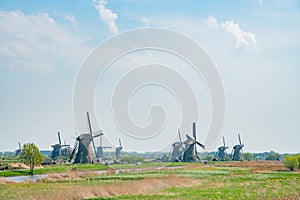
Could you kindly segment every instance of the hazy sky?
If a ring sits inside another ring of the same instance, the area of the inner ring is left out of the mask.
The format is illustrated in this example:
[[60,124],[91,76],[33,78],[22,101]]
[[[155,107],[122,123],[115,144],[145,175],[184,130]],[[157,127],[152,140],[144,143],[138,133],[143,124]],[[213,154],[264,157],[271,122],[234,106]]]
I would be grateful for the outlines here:
[[[0,0],[0,137],[0,151],[17,149],[19,143],[34,142],[42,149],[50,149],[50,145],[57,142],[57,131],[61,131],[62,139],[73,145],[76,125],[73,118],[72,101],[73,88],[77,74],[83,61],[98,44],[121,32],[143,27],[160,27],[178,31],[190,37],[202,46],[214,62],[223,81],[226,97],[226,116],[222,133],[226,138],[227,143],[231,148],[237,141],[237,132],[241,133],[242,139],[245,144],[245,151],[256,152],[262,151],[299,152],[300,131],[300,65],[300,1],[287,0],[277,1],[250,0],[246,1],[212,1],[154,0],[95,0],[79,0],[75,1],[49,0],[45,1],[29,0]],[[122,70],[113,65],[110,73],[103,79],[107,86],[99,85],[95,99],[100,99],[96,106],[98,120],[106,135],[105,141],[106,145],[118,145],[117,139],[121,138],[125,150],[147,151],[156,149],[147,148],[147,142],[134,142],[115,130],[109,108],[102,100],[111,90]],[[147,111],[152,104],[165,104],[171,120],[178,121],[178,106],[171,95],[154,86],[137,93],[130,104],[129,109],[133,120],[137,125],[144,126],[149,122]],[[209,122],[211,107],[201,79],[193,78],[194,72],[189,70],[181,72],[189,81],[199,98],[199,107],[202,112],[199,118],[199,140],[203,141]],[[138,58],[138,63],[156,60],[172,65],[180,62],[156,52],[144,52],[144,54],[131,55],[131,65]],[[174,139],[176,139],[178,124],[167,124],[174,128]]]

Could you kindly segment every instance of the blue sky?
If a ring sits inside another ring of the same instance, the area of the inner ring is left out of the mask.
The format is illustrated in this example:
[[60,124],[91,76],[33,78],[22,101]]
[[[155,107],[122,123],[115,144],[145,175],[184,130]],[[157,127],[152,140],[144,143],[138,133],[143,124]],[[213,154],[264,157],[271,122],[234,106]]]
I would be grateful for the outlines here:
[[[240,132],[246,145],[244,150],[255,152],[260,151],[299,152],[300,90],[300,66],[300,1],[287,0],[279,1],[250,0],[246,1],[199,1],[167,0],[160,1],[152,0],[123,0],[91,1],[87,0],[69,1],[43,1],[1,0],[0,5],[0,112],[0,136],[6,140],[0,140],[0,151],[17,149],[17,142],[34,142],[42,149],[50,149],[50,145],[57,142],[56,131],[61,130],[63,139],[72,144],[76,125],[73,118],[72,101],[73,86],[81,63],[98,44],[121,32],[146,26],[167,28],[178,31],[192,38],[204,48],[214,61],[223,80],[226,94],[226,115],[223,132],[230,147],[237,142],[236,133]],[[128,150],[143,150],[143,144],[128,144]],[[117,140],[109,141],[111,145],[117,145]],[[206,128],[198,127],[204,133]],[[126,145],[126,137],[122,143]]]

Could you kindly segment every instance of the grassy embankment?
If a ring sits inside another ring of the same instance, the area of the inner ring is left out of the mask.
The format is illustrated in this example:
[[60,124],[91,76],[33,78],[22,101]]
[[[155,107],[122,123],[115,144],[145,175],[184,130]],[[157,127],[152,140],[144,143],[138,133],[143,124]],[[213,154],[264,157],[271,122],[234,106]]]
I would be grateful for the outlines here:
[[[205,166],[200,163],[184,163],[184,168],[171,170],[157,170],[119,174],[113,174],[101,175],[90,172],[84,174],[77,171],[73,171],[60,175],[54,175],[34,183],[29,182],[25,183],[4,183],[0,184],[0,199],[45,199],[49,200],[54,199],[73,199],[94,198],[99,197],[109,199],[300,199],[300,176],[299,172],[290,172],[286,170],[280,162],[229,162],[227,163],[215,163],[210,166]],[[126,167],[123,165],[113,166],[114,167]],[[148,165],[156,166],[157,162]],[[167,162],[165,166],[170,165]]]

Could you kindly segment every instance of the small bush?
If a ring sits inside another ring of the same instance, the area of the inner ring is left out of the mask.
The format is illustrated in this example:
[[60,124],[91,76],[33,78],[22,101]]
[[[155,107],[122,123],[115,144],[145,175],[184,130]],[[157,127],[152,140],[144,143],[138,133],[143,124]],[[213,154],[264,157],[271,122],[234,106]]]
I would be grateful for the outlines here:
[[285,156],[284,159],[284,166],[290,170],[291,171],[295,170],[295,169],[299,168],[299,163],[296,156]]
[[300,168],[300,154],[296,154],[295,157],[297,160],[299,164],[298,168]]
[[138,162],[143,162],[144,160],[144,158],[139,156],[136,156],[131,155],[127,156],[124,156],[120,158],[120,161],[123,162],[132,164]]

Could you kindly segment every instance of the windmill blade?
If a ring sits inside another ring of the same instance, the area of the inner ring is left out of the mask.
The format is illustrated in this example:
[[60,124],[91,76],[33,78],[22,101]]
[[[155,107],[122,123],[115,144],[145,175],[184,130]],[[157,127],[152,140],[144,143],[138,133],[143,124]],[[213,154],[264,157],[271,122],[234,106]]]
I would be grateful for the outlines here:
[[196,124],[197,123],[193,122],[193,136],[195,139],[196,141]]
[[180,129],[178,129],[178,133],[179,139],[181,146],[183,145],[180,132]]
[[218,156],[219,150],[217,150],[215,154],[215,157]]
[[224,135],[223,137],[223,142],[224,148],[226,148],[225,139]]
[[75,139],[75,143],[71,154],[69,160],[69,162],[70,164],[74,156],[77,149],[78,143],[77,139],[76,141]]
[[93,138],[98,137],[103,135],[103,133],[101,133],[94,135]]
[[121,148],[122,147],[120,138],[119,140],[119,144]]
[[[193,133],[194,141],[197,142],[196,133],[196,124],[197,123],[193,122]],[[195,153],[197,157],[197,145],[194,145]]]
[[59,145],[60,144],[61,146],[61,141],[60,132],[58,132]]
[[204,149],[205,149],[205,146],[199,142],[197,140],[196,143],[197,144]]
[[239,144],[242,145],[241,138],[240,139],[240,134],[238,133]]
[[233,154],[234,149],[233,148],[230,155],[232,158]]
[[186,134],[187,139],[194,141],[194,139],[188,135]]
[[19,143],[19,148],[21,151],[22,147],[21,149],[21,143],[19,141],[18,145]]
[[91,136],[92,134],[92,129],[91,125],[90,120],[89,112],[87,112],[87,118],[88,126]]
[[89,112],[87,112],[87,118],[89,130],[92,137],[92,143],[94,151],[94,157],[96,154],[96,149],[95,144],[93,138],[94,138],[93,135],[91,124],[90,119]]

